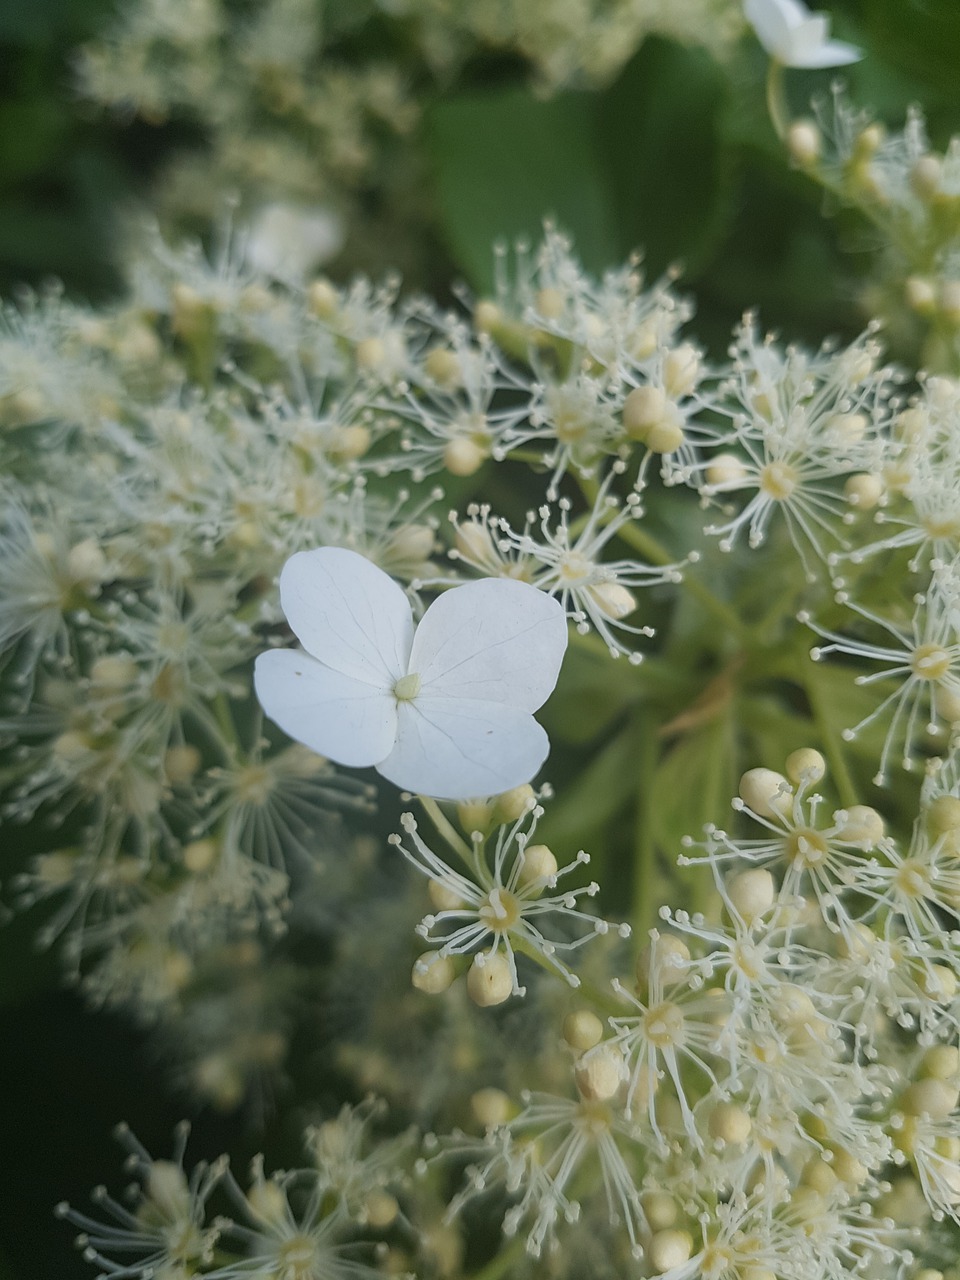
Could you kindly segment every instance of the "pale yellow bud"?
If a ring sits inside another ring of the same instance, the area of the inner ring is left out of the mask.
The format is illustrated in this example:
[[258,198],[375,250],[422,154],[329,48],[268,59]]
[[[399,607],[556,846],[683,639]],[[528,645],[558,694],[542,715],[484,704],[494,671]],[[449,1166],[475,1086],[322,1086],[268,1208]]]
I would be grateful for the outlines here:
[[914,191],[921,199],[930,200],[940,192],[942,173],[942,163],[938,156],[928,153],[919,157],[912,167],[910,174],[910,183]]
[[616,582],[604,582],[589,586],[586,591],[604,615],[614,621],[618,621],[626,617],[634,611],[637,605],[636,597],[630,590]]
[[384,559],[388,562],[418,562],[426,560],[435,549],[436,541],[434,530],[428,525],[410,525],[401,526],[393,532],[385,548]]
[[586,1101],[606,1101],[616,1094],[624,1077],[624,1062],[622,1053],[611,1044],[598,1046],[579,1061],[575,1073],[576,1084],[581,1095]]
[[824,424],[824,430],[838,438],[841,443],[856,443],[864,437],[868,426],[868,420],[865,414],[854,412],[832,414]]
[[655,1232],[673,1226],[677,1219],[679,1211],[676,1201],[669,1195],[663,1192],[649,1192],[643,1196],[642,1201],[644,1212],[651,1230]]
[[557,874],[558,868],[557,859],[547,845],[543,844],[527,845],[520,856],[520,868],[517,882],[519,886],[525,887],[533,885],[538,881],[545,881]]
[[505,1123],[509,1118],[512,1108],[510,1099],[507,1094],[496,1088],[489,1087],[477,1091],[470,1097],[470,1106],[475,1119],[487,1129],[495,1128]]
[[691,1257],[693,1250],[692,1236],[686,1231],[670,1228],[653,1233],[646,1252],[650,1265],[658,1272],[663,1273],[684,1265]]
[[838,1182],[838,1178],[831,1165],[818,1157],[809,1161],[802,1170],[801,1179],[802,1184],[826,1196],[830,1194]]
[[164,757],[164,773],[168,781],[173,785],[184,784],[190,781],[200,768],[202,761],[201,754],[197,748],[187,743],[169,748]]
[[353,424],[337,428],[331,435],[328,443],[327,450],[331,458],[346,461],[354,460],[365,455],[371,444],[371,434],[369,428],[361,424]]
[[691,344],[684,344],[668,352],[663,363],[663,376],[665,389],[673,397],[680,398],[691,393],[695,388],[699,379],[700,367],[699,354]]
[[94,538],[87,538],[71,547],[67,556],[67,571],[73,582],[87,586],[97,586],[108,577],[109,572],[106,558]]
[[132,658],[122,655],[106,655],[96,660],[91,668],[90,677],[93,683],[103,688],[117,690],[130,686],[137,680],[139,672],[137,665]]
[[211,839],[204,839],[191,842],[183,847],[182,854],[182,861],[187,870],[194,874],[203,874],[209,871],[216,865],[220,851],[217,842]]
[[453,476],[466,477],[476,473],[489,456],[489,450],[479,444],[475,440],[463,437],[455,437],[447,442],[443,450],[443,461],[446,468]]
[[149,1198],[162,1216],[168,1219],[179,1219],[190,1212],[190,1192],[186,1176],[182,1168],[173,1162],[164,1160],[156,1160],[151,1162],[146,1182],[146,1190]]
[[844,485],[844,495],[848,503],[857,509],[868,510],[875,508],[881,502],[884,492],[884,484],[882,476],[872,473],[858,473],[848,477]]
[[797,166],[806,168],[813,166],[820,157],[822,150],[822,136],[816,124],[809,120],[797,120],[789,127],[786,140],[790,157]]
[[937,303],[937,292],[935,284],[929,278],[917,275],[911,275],[904,281],[904,295],[907,305],[918,314],[925,315],[932,313]]
[[500,307],[495,303],[489,300],[480,300],[476,305],[474,311],[474,324],[478,332],[489,333],[503,323],[503,317]]
[[670,404],[664,418],[647,432],[644,441],[651,452],[659,454],[668,454],[674,452],[682,446],[685,440],[682,416],[676,406]]
[[376,1189],[367,1194],[363,1206],[363,1215],[367,1225],[376,1230],[383,1230],[389,1227],[396,1219],[399,1212],[399,1205],[395,1197],[382,1189]]
[[433,995],[440,994],[448,989],[456,977],[456,968],[453,960],[437,951],[428,951],[417,958],[413,966],[411,980],[414,987],[424,993]]
[[255,1219],[262,1222],[280,1224],[284,1222],[288,1212],[288,1201],[282,1189],[275,1181],[263,1181],[253,1185],[248,1192],[246,1198]]
[[772,906],[776,898],[776,885],[772,874],[764,868],[752,868],[738,873],[729,879],[726,886],[728,896],[731,904],[748,926],[765,914]]
[[882,816],[873,807],[862,805],[853,805],[844,811],[842,818],[839,810],[835,817],[840,824],[837,833],[837,838],[847,842],[859,845],[866,850],[872,849],[883,837],[885,828]]
[[482,833],[486,832],[493,820],[493,805],[485,801],[475,800],[460,802],[457,806],[457,816],[462,830],[468,834],[478,831]]
[[933,964],[922,971],[918,985],[928,999],[938,1003],[945,1003],[953,999],[957,992],[958,986],[956,975],[952,969],[944,965]]
[[905,1114],[915,1116],[927,1116],[934,1120],[944,1120],[955,1110],[960,1099],[960,1088],[943,1080],[933,1077],[913,1082],[901,1095],[899,1106]]
[[339,305],[339,299],[336,290],[327,279],[317,279],[310,284],[307,291],[307,301],[312,312],[321,319],[330,319],[335,315]]
[[789,755],[785,764],[786,774],[790,781],[797,785],[804,783],[808,785],[815,784],[821,781],[826,773],[826,763],[822,754],[813,748],[800,748]]
[[565,297],[562,291],[553,287],[545,287],[538,291],[535,298],[535,310],[546,319],[556,320],[562,316],[565,308]]
[[496,820],[503,823],[516,821],[533,807],[535,800],[534,790],[530,784],[523,784],[498,795],[495,800],[494,805]]
[[480,1007],[488,1007],[500,1004],[507,1000],[513,992],[513,978],[507,958],[499,952],[492,953],[477,953],[467,973],[467,990],[470,997]]
[[733,453],[720,453],[712,457],[705,471],[707,485],[715,487],[735,487],[740,485],[747,479],[747,469],[742,459]]
[[728,1143],[739,1145],[745,1144],[751,1134],[752,1126],[751,1116],[743,1107],[731,1102],[719,1102],[713,1108],[710,1114],[708,1125],[710,1135],[715,1139]]
[[603,1036],[603,1024],[598,1016],[590,1010],[580,1009],[567,1014],[563,1023],[563,1037],[567,1044],[577,1053],[583,1053],[599,1044]]
[[834,1151],[834,1159],[831,1167],[839,1180],[851,1186],[860,1186],[865,1182],[869,1174],[869,1168],[845,1149],[839,1148]]
[[960,1076],[960,1049],[952,1045],[939,1044],[928,1048],[922,1057],[920,1072],[922,1076],[945,1081]]
[[[662,980],[667,983],[679,981],[683,976],[691,960],[689,949],[682,939],[672,934],[662,934],[657,939],[655,946],[656,957]],[[654,952],[654,944],[649,944],[642,949],[637,958],[636,971],[638,984],[642,988],[648,984],[650,973],[650,967]]]
[[741,776],[739,787],[740,798],[759,816],[774,819],[781,818],[792,810],[793,792],[784,776],[770,769],[759,767],[747,771]]
[[441,881],[431,879],[428,883],[428,894],[431,904],[436,911],[455,910],[463,907],[464,903],[461,897]]
[[646,433],[662,419],[666,411],[668,402],[665,393],[660,388],[650,385],[645,385],[633,389],[626,397],[623,407],[623,424],[627,435],[636,439],[643,439]]
[[460,360],[454,351],[440,347],[434,347],[427,354],[424,361],[424,368],[427,375],[442,388],[450,390],[460,385],[462,381],[462,369]]
[[952,795],[943,795],[936,798],[926,807],[925,816],[929,832],[935,839],[942,836],[948,836],[960,837],[960,799]]

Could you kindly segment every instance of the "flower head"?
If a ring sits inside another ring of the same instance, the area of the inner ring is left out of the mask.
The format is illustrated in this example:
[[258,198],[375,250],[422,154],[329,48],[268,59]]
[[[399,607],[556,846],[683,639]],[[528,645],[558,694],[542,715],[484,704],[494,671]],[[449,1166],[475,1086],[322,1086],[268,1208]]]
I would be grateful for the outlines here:
[[549,748],[547,736],[530,714],[543,704],[556,682],[567,639],[564,612],[558,603],[525,583],[498,579],[482,580],[456,588],[437,598],[416,627],[408,597],[394,581],[364,557],[346,549],[326,547],[293,555],[280,576],[281,605],[304,650],[272,650],[258,656],[255,673],[256,692],[267,714],[292,737],[343,765],[376,767],[383,776],[403,788],[447,800],[499,793],[528,781],[543,763]]
[[800,0],[744,0],[744,14],[753,27],[759,40],[771,57],[785,66],[810,69],[846,65],[861,59],[864,55],[855,45],[828,39],[829,21],[825,14],[811,13]]

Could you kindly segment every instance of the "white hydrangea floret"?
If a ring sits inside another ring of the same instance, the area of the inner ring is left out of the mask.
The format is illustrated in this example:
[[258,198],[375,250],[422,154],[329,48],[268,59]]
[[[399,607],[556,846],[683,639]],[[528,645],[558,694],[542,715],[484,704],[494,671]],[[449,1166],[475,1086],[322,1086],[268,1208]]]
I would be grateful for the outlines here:
[[563,610],[557,602],[525,583],[491,578],[460,586],[438,597],[416,627],[410,603],[400,586],[363,556],[342,548],[325,547],[294,554],[280,573],[280,594],[282,609],[304,650],[271,650],[258,656],[255,671],[256,693],[267,715],[292,737],[338,763],[354,767],[375,766],[382,775],[404,789],[446,800],[501,793],[531,780],[547,756],[550,742],[533,715],[554,689],[568,638]]
[[810,12],[800,0],[745,0],[744,13],[764,48],[773,58],[784,66],[811,69],[846,65],[860,60],[864,54],[855,45],[828,39],[829,19],[825,14]]

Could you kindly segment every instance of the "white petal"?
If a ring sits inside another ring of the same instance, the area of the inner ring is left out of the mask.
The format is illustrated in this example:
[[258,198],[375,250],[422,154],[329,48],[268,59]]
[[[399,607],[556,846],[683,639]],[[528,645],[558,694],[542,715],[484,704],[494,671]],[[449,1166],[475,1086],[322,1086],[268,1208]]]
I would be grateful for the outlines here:
[[414,628],[410,604],[401,587],[367,558],[351,550],[325,547],[294,554],[285,564],[280,576],[280,603],[290,625],[307,652],[335,671],[379,687],[391,687],[406,672]]
[[789,44],[792,31],[809,16],[809,11],[796,0],[744,0],[744,15],[753,27],[759,40],[768,53],[778,57],[785,52]]
[[565,613],[557,601],[530,585],[507,579],[491,578],[459,586],[443,594],[429,607],[416,632],[410,657],[410,670],[421,676],[423,696],[471,699],[508,704],[520,710],[534,711],[546,700],[556,683],[568,639]]
[[457,800],[497,794],[530,781],[545,760],[550,746],[545,730],[527,713],[507,705],[420,696],[413,702],[399,704],[399,733],[393,751],[378,767],[378,772],[401,788],[440,799]]
[[357,767],[377,764],[391,752],[397,737],[398,721],[395,699],[389,689],[379,689],[329,668],[299,650],[271,650],[259,655],[255,663],[254,682],[257,696],[267,716],[291,737],[337,763]]
[[797,50],[790,64],[796,68],[811,69],[848,65],[865,57],[863,51],[854,45],[845,42],[828,40],[809,50]]

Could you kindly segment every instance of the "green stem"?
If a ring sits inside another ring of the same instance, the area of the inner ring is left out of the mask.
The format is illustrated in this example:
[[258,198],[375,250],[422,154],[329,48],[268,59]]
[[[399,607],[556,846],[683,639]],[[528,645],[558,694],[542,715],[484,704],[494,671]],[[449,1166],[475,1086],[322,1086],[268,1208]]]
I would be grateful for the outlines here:
[[465,862],[472,870],[474,865],[472,848],[460,835],[442,812],[436,800],[425,796],[418,796],[419,801],[433,823],[435,828],[448,844]]
[[766,81],[766,102],[771,122],[780,140],[785,142],[789,125],[789,112],[785,89],[784,66],[775,58],[771,58]]
[[649,818],[651,807],[657,801],[649,792],[649,784],[654,775],[657,757],[657,740],[653,731],[639,734],[637,745],[637,776],[640,782],[637,794],[637,804],[634,823],[632,900],[630,918],[635,935],[642,945],[650,930],[656,924],[656,894],[659,887],[656,860],[656,847],[652,835]]

